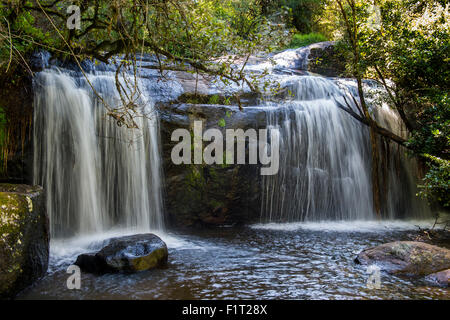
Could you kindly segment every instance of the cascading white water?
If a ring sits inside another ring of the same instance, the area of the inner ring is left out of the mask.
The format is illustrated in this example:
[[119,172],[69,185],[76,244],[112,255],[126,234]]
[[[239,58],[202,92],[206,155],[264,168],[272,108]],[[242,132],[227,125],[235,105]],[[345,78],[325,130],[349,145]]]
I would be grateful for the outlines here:
[[[277,175],[265,176],[263,180],[261,219],[266,222],[284,221],[353,220],[365,220],[377,218],[372,208],[371,157],[368,128],[363,125],[339,108],[338,104],[346,104],[343,97],[348,93],[328,79],[319,77],[291,77],[289,87],[294,97],[291,101],[267,106],[268,125],[279,130],[281,135],[280,148],[280,169]],[[384,209],[383,216],[387,218],[419,217],[428,212],[426,205],[417,199],[414,175],[414,161],[406,158],[402,149],[391,144],[388,148],[388,158],[384,164],[387,190],[383,195]],[[377,113],[382,122],[394,126],[395,116],[382,110]],[[358,112],[351,98],[347,95],[347,101],[356,113]]]
[[[52,68],[38,74],[35,79],[34,168],[34,182],[45,186],[52,236],[65,237],[77,234],[92,234],[116,228],[140,230],[163,229],[161,185],[162,174],[161,167],[158,117],[153,111],[152,100],[142,91],[140,105],[145,106],[146,117],[135,117],[139,130],[120,127],[105,113],[105,108],[95,96],[85,78],[77,72]],[[332,80],[320,77],[276,75],[294,95],[283,102],[265,106],[268,125],[279,129],[281,134],[280,157],[280,169],[277,175],[263,177],[262,191],[261,220],[265,222],[284,221],[357,220],[377,218],[372,208],[371,158],[368,129],[341,109],[338,105],[345,105],[344,95],[355,112],[359,112],[348,91],[356,97],[355,87],[343,80]],[[421,218],[430,211],[416,196],[416,170],[414,161],[404,156],[405,150],[394,144],[382,144],[384,158],[382,163],[384,182],[382,191],[383,218]],[[116,88],[114,72],[95,72],[87,75],[96,90],[111,106],[121,105]],[[383,125],[401,134],[396,115],[387,107],[372,110]],[[145,85],[152,88],[153,81],[146,79]]]
[[[115,228],[132,229],[138,231],[163,228],[161,181],[162,176],[161,167],[158,117],[154,111],[152,101],[144,94],[140,95],[141,116],[134,118],[139,129],[131,129],[120,127],[106,114],[104,105],[94,95],[86,80],[81,74],[55,69],[49,69],[38,74],[35,79],[34,152],[34,183],[43,185],[46,191],[46,198],[52,236],[65,237],[77,234],[91,234]],[[96,90],[110,106],[120,105],[115,83],[114,73],[88,74],[90,81]]]

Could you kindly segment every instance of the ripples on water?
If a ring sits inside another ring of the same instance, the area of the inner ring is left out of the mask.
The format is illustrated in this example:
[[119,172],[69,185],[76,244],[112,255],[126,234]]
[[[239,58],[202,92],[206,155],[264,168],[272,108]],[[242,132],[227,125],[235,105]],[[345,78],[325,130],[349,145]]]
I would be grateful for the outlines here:
[[159,234],[166,242],[169,248],[169,262],[167,268],[132,274],[110,274],[99,276],[82,273],[81,290],[68,290],[65,283],[69,275],[64,272],[68,265],[74,262],[78,254],[102,248],[102,240],[120,234],[116,232],[95,237],[62,242],[51,242],[51,261],[48,275],[20,295],[19,299],[450,299],[450,289],[434,287],[420,280],[411,280],[383,274],[381,278],[382,287],[378,291],[366,288],[367,275],[365,267],[356,265],[353,261],[357,253],[367,247],[391,241],[413,239],[417,234],[417,226],[430,227],[430,222],[391,222],[387,223],[371,222],[335,222],[330,223],[267,224],[241,228],[227,228],[199,231],[189,234],[174,233]]

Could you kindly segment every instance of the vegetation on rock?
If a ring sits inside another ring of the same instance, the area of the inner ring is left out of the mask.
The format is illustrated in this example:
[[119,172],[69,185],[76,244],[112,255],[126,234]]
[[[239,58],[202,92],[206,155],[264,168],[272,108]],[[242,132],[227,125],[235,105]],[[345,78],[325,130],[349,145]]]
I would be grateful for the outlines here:
[[46,214],[43,208],[42,192],[42,188],[20,185],[0,184],[0,297],[8,297],[12,296],[22,289],[29,285],[46,272],[48,261],[49,247],[48,228]]
[[328,40],[325,36],[319,33],[310,33],[306,34],[294,34],[291,41],[288,46],[290,48],[297,48],[307,46],[314,43],[323,42]]

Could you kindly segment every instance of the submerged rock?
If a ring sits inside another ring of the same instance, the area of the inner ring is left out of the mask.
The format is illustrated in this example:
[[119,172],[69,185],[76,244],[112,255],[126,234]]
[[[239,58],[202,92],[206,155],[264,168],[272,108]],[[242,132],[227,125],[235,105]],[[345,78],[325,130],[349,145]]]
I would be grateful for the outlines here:
[[444,287],[450,287],[450,269],[448,269],[443,271],[442,271],[428,275],[425,279],[428,281],[429,281]]
[[359,253],[354,262],[366,265],[376,264],[381,270],[393,274],[401,274],[415,276],[424,276],[439,272],[450,268],[450,250],[421,242],[407,241],[400,241],[383,244],[379,246],[366,249]]
[[11,298],[45,274],[47,270],[49,257],[49,240],[48,219],[46,214],[44,197],[42,188],[38,186],[34,186],[10,184],[0,184],[0,298]]
[[108,245],[96,253],[90,253],[78,255],[75,265],[78,265],[82,271],[99,274],[117,272],[135,272],[142,271],[162,266],[167,263],[168,255],[167,245],[156,235],[148,233],[115,238],[110,239]]

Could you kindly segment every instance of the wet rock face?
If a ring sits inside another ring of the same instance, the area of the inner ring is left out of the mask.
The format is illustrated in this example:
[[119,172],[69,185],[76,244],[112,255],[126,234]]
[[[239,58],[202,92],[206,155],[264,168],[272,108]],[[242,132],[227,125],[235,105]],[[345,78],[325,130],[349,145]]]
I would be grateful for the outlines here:
[[166,244],[157,236],[149,233],[150,234],[140,234],[110,239],[108,245],[96,253],[90,253],[79,255],[75,263],[83,271],[93,273],[101,274],[105,273],[122,272],[132,273],[151,269],[165,265],[168,258],[168,252]]
[[0,168],[0,183],[6,182],[31,184],[32,182],[33,147],[32,140],[32,132],[31,128],[33,121],[33,99],[32,78],[27,74],[19,72],[14,75],[14,79],[4,78],[7,75],[0,75],[0,100],[2,103],[0,110],[0,118],[4,118],[5,121],[0,120],[0,135],[9,137],[3,141],[2,152],[7,150],[8,160],[6,168]]
[[424,276],[439,272],[450,268],[450,250],[421,242],[407,241],[399,241],[397,242],[387,243],[379,246],[363,250],[356,258],[355,262],[365,265],[377,264],[382,270],[392,274],[396,274],[414,276]]
[[12,298],[19,292],[31,284],[46,273],[48,265],[49,253],[49,229],[48,219],[46,214],[44,197],[42,188],[37,186],[20,185],[10,184],[0,184],[0,298]]
[[345,66],[346,59],[343,55],[339,53],[334,44],[330,42],[331,43],[322,43],[327,45],[321,45],[317,44],[311,46],[310,51],[308,58],[308,62],[307,71],[319,74],[328,77],[351,77],[351,75],[347,73]]
[[[163,164],[165,176],[165,202],[166,216],[171,227],[197,227],[230,225],[258,221],[260,216],[260,178],[260,165],[241,164],[205,165],[185,164],[175,165],[171,158],[172,149],[179,141],[171,141],[172,132],[179,128],[186,129],[192,133],[194,121],[203,121],[203,130],[214,128],[221,130],[224,137],[224,149],[225,147],[225,129],[252,129],[266,128],[266,118],[263,110],[249,107],[242,111],[236,106],[188,104],[167,104],[159,106],[160,111],[162,142]],[[224,127],[217,125],[222,118],[224,122]],[[203,142],[203,150],[210,142]],[[246,153],[248,153],[248,145],[246,145]]]

